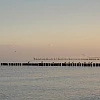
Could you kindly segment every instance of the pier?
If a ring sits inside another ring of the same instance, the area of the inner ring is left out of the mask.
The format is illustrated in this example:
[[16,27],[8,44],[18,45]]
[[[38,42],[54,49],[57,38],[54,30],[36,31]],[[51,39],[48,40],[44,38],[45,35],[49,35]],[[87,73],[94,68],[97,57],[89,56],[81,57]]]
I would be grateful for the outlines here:
[[72,67],[70,66],[75,67],[100,67],[100,63],[98,62],[99,63],[95,62],[64,62],[60,63],[56,62],[48,62],[50,63],[46,62],[29,62],[31,63],[27,62],[29,63],[25,62],[27,63],[23,62],[19,63],[21,62],[14,63],[16,62],[12,62],[8,63],[9,62],[5,63],[7,62],[3,62],[2,61],[1,66],[68,66]]

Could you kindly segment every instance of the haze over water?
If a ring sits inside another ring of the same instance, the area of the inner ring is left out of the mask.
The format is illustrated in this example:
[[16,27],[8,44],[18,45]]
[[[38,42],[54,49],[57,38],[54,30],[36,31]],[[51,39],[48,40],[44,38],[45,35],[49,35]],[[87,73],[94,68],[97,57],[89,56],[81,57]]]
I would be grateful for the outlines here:
[[27,61],[25,60],[29,59],[31,60],[34,56],[43,57],[54,56],[52,57],[58,56],[56,57],[63,56],[69,56],[67,57],[74,56],[79,56],[82,54],[84,54],[88,56],[99,56],[100,54],[100,44],[99,46],[100,41],[99,36],[100,38],[100,27],[99,29],[100,23],[100,1],[98,0],[12,0],[1,0],[0,3],[0,60],[5,61],[13,60],[17,61],[18,60],[22,60]]

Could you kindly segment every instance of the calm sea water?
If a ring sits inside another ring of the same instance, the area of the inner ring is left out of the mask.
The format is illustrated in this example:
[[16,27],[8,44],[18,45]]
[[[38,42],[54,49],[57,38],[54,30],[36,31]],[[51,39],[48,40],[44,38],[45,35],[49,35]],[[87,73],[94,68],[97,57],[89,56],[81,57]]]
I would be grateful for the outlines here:
[[0,66],[0,100],[100,100],[100,68],[91,68],[73,67],[38,67],[20,66],[22,67],[14,66]]

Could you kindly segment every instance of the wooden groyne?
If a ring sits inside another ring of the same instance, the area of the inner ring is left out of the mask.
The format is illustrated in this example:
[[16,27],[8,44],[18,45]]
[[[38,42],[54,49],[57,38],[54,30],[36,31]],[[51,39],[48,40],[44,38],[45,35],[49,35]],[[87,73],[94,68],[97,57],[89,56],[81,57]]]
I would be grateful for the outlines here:
[[6,62],[8,63],[3,62],[2,61],[1,66],[71,66],[75,67],[73,66],[80,67],[100,67],[100,63],[86,62],[76,62],[78,63],[72,62],[66,62],[60,63],[56,62],[58,63],[54,62],[49,63],[43,62],[39,62],[41,63],[36,62],[32,63],[34,62],[31,63],[27,62],[29,63],[22,63],[18,62],[20,63],[16,62],[18,63],[11,62],[13,63],[9,62],[11,63]]

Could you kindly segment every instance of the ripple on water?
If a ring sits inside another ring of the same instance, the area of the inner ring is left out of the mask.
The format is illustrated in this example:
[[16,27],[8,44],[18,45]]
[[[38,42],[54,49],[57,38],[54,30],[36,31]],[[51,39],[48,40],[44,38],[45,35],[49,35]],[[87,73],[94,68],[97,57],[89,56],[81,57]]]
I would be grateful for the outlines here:
[[9,98],[9,96],[5,95],[7,94],[1,93],[0,94],[0,100],[9,100],[7,99],[11,100]]

